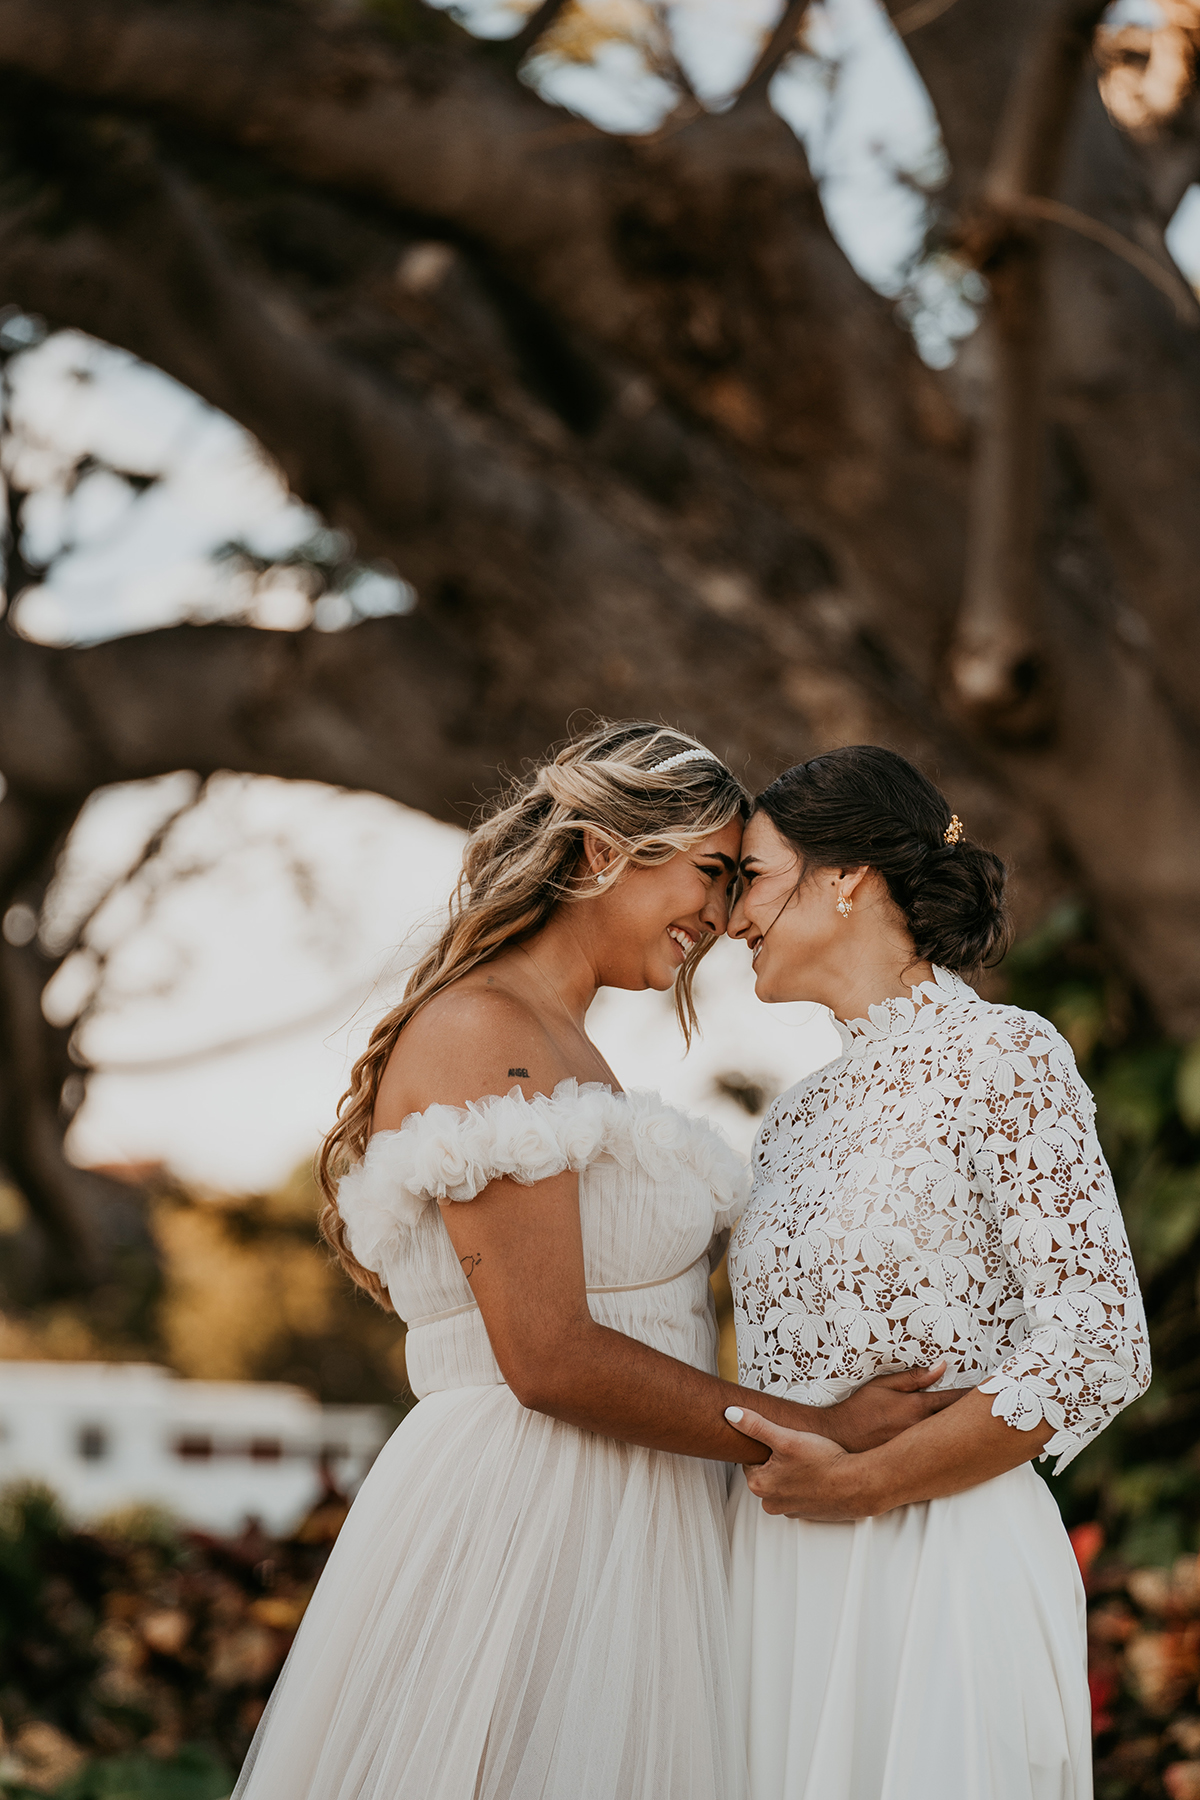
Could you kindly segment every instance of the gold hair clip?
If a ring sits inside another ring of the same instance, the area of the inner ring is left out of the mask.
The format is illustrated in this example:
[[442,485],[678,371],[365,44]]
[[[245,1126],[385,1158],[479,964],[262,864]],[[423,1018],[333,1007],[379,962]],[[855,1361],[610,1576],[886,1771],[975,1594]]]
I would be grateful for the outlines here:
[[958,844],[965,834],[965,828],[957,814],[954,814],[944,833],[943,841],[947,845],[953,846]]

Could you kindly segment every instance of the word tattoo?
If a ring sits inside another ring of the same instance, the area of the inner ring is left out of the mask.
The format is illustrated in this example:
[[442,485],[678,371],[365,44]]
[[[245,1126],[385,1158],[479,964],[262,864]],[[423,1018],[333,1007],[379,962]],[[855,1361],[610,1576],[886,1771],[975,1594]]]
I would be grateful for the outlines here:
[[511,1067],[508,1072],[509,1077],[516,1077],[529,1079],[529,1073],[527,1068],[521,1067]]
[[481,1253],[469,1253],[458,1258],[468,1281],[483,1260]]

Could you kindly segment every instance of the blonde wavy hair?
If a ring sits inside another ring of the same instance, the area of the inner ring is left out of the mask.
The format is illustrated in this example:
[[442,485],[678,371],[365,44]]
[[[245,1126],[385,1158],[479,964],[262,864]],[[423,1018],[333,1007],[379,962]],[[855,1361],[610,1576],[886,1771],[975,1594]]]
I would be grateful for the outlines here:
[[[735,776],[710,752],[664,771],[655,765],[704,746],[680,731],[647,722],[601,723],[575,738],[523,779],[512,783],[486,808],[467,840],[460,877],[450,901],[447,925],[413,970],[402,1000],[376,1025],[318,1156],[317,1175],[324,1201],[319,1231],[351,1278],[390,1311],[386,1288],[350,1253],[335,1192],[341,1175],[365,1155],[380,1080],[402,1030],[422,1007],[465,974],[537,934],[560,903],[584,900],[601,890],[581,869],[584,832],[590,831],[617,855],[616,869],[657,866],[750,812],[750,797]],[[697,1026],[692,987],[697,965],[715,940],[708,936],[689,954],[675,982],[675,1008],[686,1043]]]

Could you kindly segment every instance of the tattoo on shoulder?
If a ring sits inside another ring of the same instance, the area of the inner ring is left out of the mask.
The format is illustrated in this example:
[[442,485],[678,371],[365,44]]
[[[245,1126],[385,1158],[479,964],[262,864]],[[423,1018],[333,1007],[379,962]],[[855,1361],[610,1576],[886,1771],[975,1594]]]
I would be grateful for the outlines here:
[[527,1068],[521,1067],[511,1067],[508,1071],[509,1077],[515,1077],[529,1079],[529,1072]]
[[469,1253],[458,1258],[468,1281],[483,1260],[481,1253]]

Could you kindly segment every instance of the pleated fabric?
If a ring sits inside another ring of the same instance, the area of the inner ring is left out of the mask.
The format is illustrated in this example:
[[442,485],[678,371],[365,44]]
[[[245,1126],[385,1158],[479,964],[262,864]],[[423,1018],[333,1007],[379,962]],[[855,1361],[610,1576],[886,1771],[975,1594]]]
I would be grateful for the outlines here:
[[338,1194],[356,1256],[380,1273],[409,1328],[408,1374],[420,1401],[389,1440],[360,1490],[306,1614],[235,1791],[236,1800],[746,1800],[745,1765],[730,1668],[725,1466],[619,1444],[523,1409],[505,1385],[435,1201],[467,1202],[499,1173],[527,1183],[577,1168],[589,1307],[597,1321],[715,1374],[717,1341],[708,1276],[714,1234],[732,1222],[744,1196],[744,1168],[715,1132],[650,1095],[625,1096],[572,1081],[527,1103],[519,1090],[463,1108],[436,1107],[379,1136]]
[[695,1367],[715,1367],[707,1268],[676,1282],[738,1216],[749,1187],[746,1167],[715,1129],[648,1092],[614,1093],[604,1084],[567,1081],[527,1102],[520,1088],[461,1107],[435,1105],[406,1119],[401,1130],[375,1133],[362,1163],[343,1178],[337,1199],[354,1255],[383,1278],[398,1315],[410,1323],[406,1349],[408,1380],[417,1397],[452,1388],[504,1380],[436,1200],[467,1204],[498,1175],[528,1185],[570,1169],[578,1171],[580,1213],[588,1288],[662,1282],[635,1292],[592,1295],[594,1317]]
[[446,1391],[421,1402],[398,1428],[367,1477],[312,1600],[235,1792],[239,1800],[591,1800],[745,1800],[744,1761],[732,1708],[723,1467],[620,1445],[524,1410],[504,1386]]
[[851,1524],[825,1524],[768,1516],[737,1473],[729,1503],[735,1680],[748,1750],[751,1800],[1091,1800],[1091,1750],[1083,1588],[1058,1509],[1041,1479],[1026,1465],[957,1496],[913,1505]]

